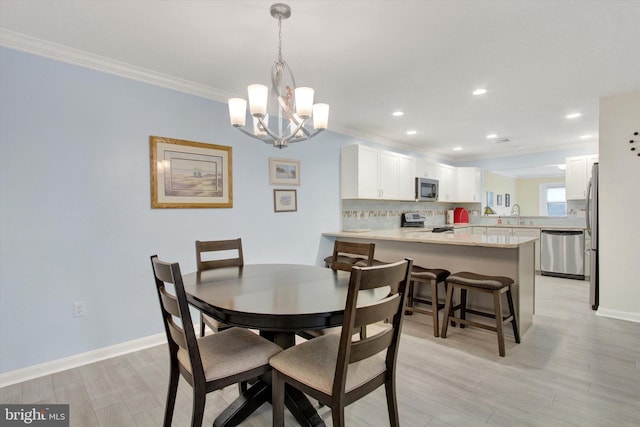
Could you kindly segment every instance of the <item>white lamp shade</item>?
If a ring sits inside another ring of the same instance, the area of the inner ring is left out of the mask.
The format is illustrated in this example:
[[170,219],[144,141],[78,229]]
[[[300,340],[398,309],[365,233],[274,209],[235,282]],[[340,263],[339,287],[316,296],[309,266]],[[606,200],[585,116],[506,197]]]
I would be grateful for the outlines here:
[[296,112],[301,118],[306,119],[312,116],[313,105],[314,89],[307,87],[299,87],[295,89],[295,96]]
[[245,99],[237,98],[230,98],[228,102],[231,125],[235,127],[241,127],[245,125],[246,119],[246,105],[247,103]]
[[329,105],[324,103],[313,104],[313,113],[314,129],[327,129],[328,125]]
[[253,84],[248,86],[249,107],[251,115],[263,117],[266,113],[267,109],[268,87],[264,85],[257,84]]

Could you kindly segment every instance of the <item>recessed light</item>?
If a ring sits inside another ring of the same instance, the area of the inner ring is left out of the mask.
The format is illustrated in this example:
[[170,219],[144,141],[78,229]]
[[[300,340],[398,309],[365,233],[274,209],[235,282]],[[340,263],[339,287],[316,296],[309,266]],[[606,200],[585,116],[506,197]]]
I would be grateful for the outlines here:
[[588,139],[594,136],[590,134],[586,134],[579,137],[582,139]]
[[558,169],[563,170],[567,169],[566,168],[566,164],[558,164],[556,165]]
[[405,132],[407,133],[405,134],[410,135],[416,135],[417,131],[415,130],[409,130]]
[[487,90],[483,88],[480,88],[475,90],[471,93],[474,95],[481,95],[486,94]]
[[453,151],[460,151],[464,149],[461,147],[455,147],[454,146]]
[[581,116],[581,113],[572,113],[565,116],[568,119],[572,119],[577,118]]
[[485,137],[488,139],[493,139],[497,138],[498,135],[496,134],[489,134]]
[[391,114],[395,117],[399,117],[404,115],[404,112],[402,111],[395,111]]

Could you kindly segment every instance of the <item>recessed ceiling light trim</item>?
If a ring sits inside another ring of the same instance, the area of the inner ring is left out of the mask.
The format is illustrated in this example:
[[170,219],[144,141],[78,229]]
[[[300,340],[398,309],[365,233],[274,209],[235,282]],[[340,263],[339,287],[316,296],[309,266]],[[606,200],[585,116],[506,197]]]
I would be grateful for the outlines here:
[[573,119],[577,118],[581,116],[581,113],[571,113],[565,116],[568,119]]
[[408,130],[407,132],[406,130],[406,135],[416,135],[417,133],[417,131],[415,130]]
[[394,111],[392,114],[392,116],[397,117],[403,116],[405,114],[404,111],[397,110],[399,111]]
[[459,147],[455,147],[454,146],[453,151],[459,151],[463,150],[463,148],[458,146]]
[[487,92],[487,90],[483,88],[478,88],[473,91],[472,94],[477,96],[486,94]]
[[488,139],[493,139],[497,138],[498,135],[496,134],[489,134],[485,137]]

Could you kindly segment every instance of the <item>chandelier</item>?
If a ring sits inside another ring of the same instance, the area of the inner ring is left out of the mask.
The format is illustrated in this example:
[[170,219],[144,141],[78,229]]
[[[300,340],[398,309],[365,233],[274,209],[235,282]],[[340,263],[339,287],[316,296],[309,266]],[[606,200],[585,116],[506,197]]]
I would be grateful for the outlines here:
[[[271,16],[278,20],[278,55],[271,72],[271,88],[260,84],[252,84],[248,86],[249,111],[253,119],[253,129],[249,130],[245,129],[247,101],[241,98],[232,98],[228,100],[230,119],[232,125],[245,134],[281,149],[286,147],[291,143],[308,140],[327,128],[328,121],[329,105],[322,103],[313,104],[314,89],[307,87],[296,87],[294,76],[289,67],[282,57],[282,20],[291,17],[291,9],[287,4],[277,3],[270,7]],[[313,131],[306,128],[304,122],[313,117]]]

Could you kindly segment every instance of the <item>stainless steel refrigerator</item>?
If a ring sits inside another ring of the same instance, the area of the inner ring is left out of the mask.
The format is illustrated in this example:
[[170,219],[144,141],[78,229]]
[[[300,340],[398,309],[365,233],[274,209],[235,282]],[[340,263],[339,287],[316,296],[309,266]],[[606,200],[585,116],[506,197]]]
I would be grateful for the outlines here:
[[592,174],[588,186],[586,219],[587,231],[590,235],[590,248],[587,248],[590,258],[590,303],[593,310],[597,310],[599,303],[599,258],[598,254],[599,240],[599,227],[598,206],[599,188],[598,184],[599,170],[599,164],[595,163],[592,168]]

